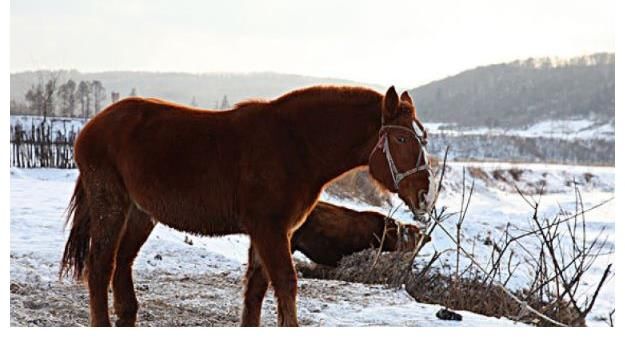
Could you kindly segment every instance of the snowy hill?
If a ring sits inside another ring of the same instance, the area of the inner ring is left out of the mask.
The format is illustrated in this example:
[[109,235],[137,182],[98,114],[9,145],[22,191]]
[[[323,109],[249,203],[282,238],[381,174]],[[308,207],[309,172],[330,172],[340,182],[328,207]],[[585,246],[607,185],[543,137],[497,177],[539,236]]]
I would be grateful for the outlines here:
[[508,127],[464,126],[453,123],[425,123],[430,135],[430,152],[439,156],[443,156],[446,146],[450,147],[449,159],[462,160],[533,162],[542,162],[593,165],[614,165],[615,153],[615,126],[614,119],[608,120],[595,116],[590,116],[561,120],[545,120],[522,126]]
[[531,58],[526,60],[478,67],[444,79],[426,84],[409,91],[417,106],[417,111],[424,120],[436,122],[449,122],[473,126],[512,126],[527,125],[546,120],[559,120],[594,114],[599,115],[606,120],[615,120],[615,55],[611,53],[598,53],[564,60],[545,58]]

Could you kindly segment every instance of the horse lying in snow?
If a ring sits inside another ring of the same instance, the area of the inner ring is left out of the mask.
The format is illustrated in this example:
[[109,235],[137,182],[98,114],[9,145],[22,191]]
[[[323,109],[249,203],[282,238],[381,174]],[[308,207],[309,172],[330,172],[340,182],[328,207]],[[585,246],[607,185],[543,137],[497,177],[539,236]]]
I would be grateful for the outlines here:
[[361,212],[323,202],[319,202],[301,227],[295,231],[291,241],[291,250],[301,252],[317,264],[337,267],[339,260],[343,257],[371,247],[379,248],[382,242],[382,251],[413,251],[422,237],[422,243],[430,242],[430,237],[422,232],[415,226],[400,223],[379,213],[369,211]]

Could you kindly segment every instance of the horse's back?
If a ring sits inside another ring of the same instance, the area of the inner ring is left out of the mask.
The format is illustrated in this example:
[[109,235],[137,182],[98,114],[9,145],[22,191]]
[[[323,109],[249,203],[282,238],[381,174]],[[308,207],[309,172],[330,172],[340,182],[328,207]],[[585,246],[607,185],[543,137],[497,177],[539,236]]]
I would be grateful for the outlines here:
[[[228,120],[225,116],[152,99],[128,98],[108,107],[90,121],[81,132],[75,143],[75,157],[80,170],[114,170],[119,176],[132,201],[159,221],[180,229],[199,232],[200,225],[213,225],[215,229],[233,229],[237,223],[234,219],[234,193],[239,153],[238,141]],[[196,221],[189,217],[190,213],[205,217],[204,221]]]
[[370,211],[358,211],[335,205],[323,202],[319,202],[309,217],[313,223],[318,232],[327,237],[338,239],[348,239],[352,240],[361,234],[366,238],[371,236],[374,231],[383,228],[384,224],[384,216],[378,213]]
[[319,202],[309,216],[305,223],[295,232],[293,242],[293,249],[300,251],[317,263],[331,266],[335,266],[343,256],[369,248],[375,241],[375,235],[381,232],[384,227],[384,216],[375,212],[361,212],[322,202]]
[[[127,98],[108,107],[86,124],[76,140],[75,149],[78,164],[95,159],[93,155],[104,155],[114,164],[124,165],[124,161],[131,161],[140,164],[143,158],[153,162],[166,163],[170,166],[181,161],[205,160],[223,152],[227,148],[234,148],[235,143],[226,143],[232,134],[229,119],[220,114],[211,114],[204,111],[153,99]],[[228,158],[232,159],[232,155],[228,152]]]

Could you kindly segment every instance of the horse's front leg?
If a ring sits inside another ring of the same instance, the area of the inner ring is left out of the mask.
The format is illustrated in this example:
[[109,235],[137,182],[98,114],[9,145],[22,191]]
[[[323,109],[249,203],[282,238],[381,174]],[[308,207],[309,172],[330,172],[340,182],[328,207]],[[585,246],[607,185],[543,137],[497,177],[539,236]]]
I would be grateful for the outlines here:
[[241,326],[260,326],[261,308],[268,286],[268,280],[261,261],[259,257],[256,253],[252,244],[250,244],[248,255],[248,264],[247,271],[245,276],[244,305],[241,317]]
[[252,244],[261,261],[274,289],[278,304],[278,322],[279,326],[298,326],[296,305],[297,283],[297,278],[291,255],[289,239],[286,230],[280,230],[276,228],[267,228],[265,229],[255,230],[255,233],[251,235]]

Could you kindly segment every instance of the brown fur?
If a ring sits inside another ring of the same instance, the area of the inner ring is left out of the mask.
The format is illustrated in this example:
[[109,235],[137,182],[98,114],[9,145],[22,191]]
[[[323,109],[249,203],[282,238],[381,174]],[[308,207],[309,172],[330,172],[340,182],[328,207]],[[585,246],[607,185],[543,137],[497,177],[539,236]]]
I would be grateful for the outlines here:
[[422,234],[415,225],[403,225],[377,212],[367,211],[361,212],[323,202],[319,202],[309,215],[306,221],[300,228],[296,230],[291,241],[292,250],[301,252],[316,263],[329,266],[336,266],[342,257],[358,252],[371,247],[379,248],[383,239],[382,251],[403,251],[414,250],[419,239],[424,235],[424,243],[431,241],[429,236]]
[[[369,161],[370,174],[385,188],[394,193],[398,193],[399,197],[414,211],[419,204],[420,199],[416,193],[421,191],[427,192],[429,188],[429,178],[426,172],[422,171],[408,177],[400,182],[399,189],[395,188],[383,149],[378,144],[371,154]],[[412,99],[406,91],[399,97],[392,86],[384,97],[382,108],[382,116],[384,125],[399,125],[411,129],[414,120],[420,128],[425,129],[416,114]],[[403,135],[401,131],[389,130],[389,144],[390,150],[401,173],[420,164],[416,162],[420,150],[419,145],[414,138],[408,137],[408,143],[400,143],[399,138]]]
[[[399,100],[393,87],[384,96],[370,89],[327,86],[297,90],[272,101],[248,102],[226,111],[213,111],[187,107],[155,99],[128,98],[109,106],[85,125],[75,142],[75,158],[80,174],[70,208],[74,212],[71,230],[63,258],[61,273],[73,272],[77,278],[85,275],[88,286],[91,325],[109,326],[110,322],[108,311],[108,288],[112,278],[117,325],[134,325],[138,306],[133,288],[131,270],[133,260],[157,221],[180,230],[200,235],[248,234],[251,240],[243,311],[241,321],[243,325],[259,325],[261,303],[270,281],[278,300],[279,325],[297,325],[296,306],[296,275],[291,258],[290,233],[303,222],[315,203],[324,185],[345,172],[367,163],[378,138],[382,115],[386,122],[410,124],[415,110],[398,114]],[[395,149],[399,166],[414,165],[414,160],[401,153],[415,150],[409,146]],[[420,183],[415,174],[399,193],[414,199],[417,193],[402,190],[429,184],[426,180]],[[378,161],[370,165],[372,175],[378,180],[385,170],[387,163]],[[403,108],[412,106],[402,101]]]

